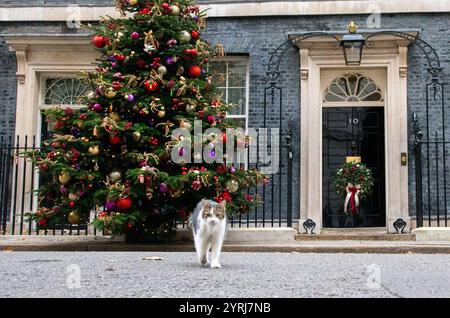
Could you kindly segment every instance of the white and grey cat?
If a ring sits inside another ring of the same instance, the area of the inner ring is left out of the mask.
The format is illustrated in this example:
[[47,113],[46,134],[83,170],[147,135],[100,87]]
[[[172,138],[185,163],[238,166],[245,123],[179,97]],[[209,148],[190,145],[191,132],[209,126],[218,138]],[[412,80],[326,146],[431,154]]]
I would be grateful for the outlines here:
[[204,199],[198,203],[193,212],[191,220],[195,246],[197,253],[199,263],[205,267],[209,261],[211,268],[220,268],[219,258],[226,231],[227,220],[226,213],[226,201],[224,200],[220,203]]

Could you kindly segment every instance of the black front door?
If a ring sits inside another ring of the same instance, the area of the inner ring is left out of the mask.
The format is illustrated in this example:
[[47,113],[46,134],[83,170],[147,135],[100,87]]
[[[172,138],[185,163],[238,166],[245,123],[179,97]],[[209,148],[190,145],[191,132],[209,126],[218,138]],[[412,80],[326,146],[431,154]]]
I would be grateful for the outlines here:
[[[385,156],[384,133],[384,107],[328,107],[323,109],[323,196],[323,219],[324,227],[338,228],[343,227],[385,227]],[[371,169],[374,177],[374,183],[373,192],[370,198],[362,202],[357,215],[345,215],[344,210],[344,199],[336,193],[332,180],[334,174],[346,161],[346,156],[361,156],[361,162]]]

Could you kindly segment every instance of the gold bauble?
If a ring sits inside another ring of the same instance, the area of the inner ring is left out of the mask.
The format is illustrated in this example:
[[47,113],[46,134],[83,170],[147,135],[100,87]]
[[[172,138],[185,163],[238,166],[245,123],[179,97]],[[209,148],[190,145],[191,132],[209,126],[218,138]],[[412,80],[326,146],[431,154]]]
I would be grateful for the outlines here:
[[95,146],[90,146],[88,150],[89,154],[93,156],[97,156],[99,154],[100,150],[98,145],[93,145]]
[[115,171],[110,172],[108,176],[109,176],[110,180],[113,182],[117,182],[121,180],[122,176],[121,172],[117,170],[113,170]]
[[79,199],[79,196],[77,194],[73,193],[69,193],[68,198],[70,199],[68,200],[75,201]]
[[157,70],[158,74],[162,76],[164,76],[167,72],[167,68],[165,66],[161,65]]
[[239,183],[235,180],[230,180],[226,182],[226,187],[229,192],[232,193],[236,192],[239,188]]
[[88,93],[87,96],[88,100],[92,100],[96,98],[96,93],[92,91]]
[[138,0],[128,0],[128,2],[131,6],[135,6],[138,2]]
[[161,118],[165,116],[166,114],[165,110],[161,110],[159,111],[158,112],[158,116]]
[[141,133],[139,131],[135,131],[134,133],[133,131],[133,138],[135,141],[139,141],[141,137]]
[[68,222],[71,224],[79,224],[81,219],[80,215],[78,211],[73,211],[69,213],[68,218]]
[[179,15],[180,11],[180,8],[178,6],[174,5],[172,5],[171,8],[171,10],[170,14],[173,15]]
[[186,104],[186,112],[191,113],[195,111],[196,107],[196,106],[192,104],[188,104],[187,106]]
[[116,96],[116,92],[114,90],[110,89],[108,89],[107,93],[106,91],[106,95],[108,98],[112,98]]
[[121,118],[120,114],[115,112],[110,112],[112,113],[109,113],[108,117],[116,121],[120,121],[121,119]]
[[64,185],[70,182],[71,178],[71,176],[66,172],[61,172],[58,178],[60,182]]

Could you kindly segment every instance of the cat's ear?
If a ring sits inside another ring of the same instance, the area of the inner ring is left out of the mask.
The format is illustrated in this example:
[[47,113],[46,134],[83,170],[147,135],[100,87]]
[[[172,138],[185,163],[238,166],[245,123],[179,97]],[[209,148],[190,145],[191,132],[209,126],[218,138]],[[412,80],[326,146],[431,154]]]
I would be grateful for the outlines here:
[[209,201],[205,199],[202,199],[202,203],[203,207],[210,207],[211,206]]
[[226,207],[226,200],[222,200],[219,204],[219,206],[225,209]]

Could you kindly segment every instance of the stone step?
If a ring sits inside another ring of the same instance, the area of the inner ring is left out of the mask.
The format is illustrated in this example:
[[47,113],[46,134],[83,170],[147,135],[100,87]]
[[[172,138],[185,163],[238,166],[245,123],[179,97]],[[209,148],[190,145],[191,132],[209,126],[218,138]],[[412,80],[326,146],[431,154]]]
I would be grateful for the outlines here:
[[361,233],[328,233],[326,234],[297,234],[295,238],[296,240],[305,241],[334,241],[343,240],[366,241],[415,241],[415,234],[390,234],[386,233],[380,234],[373,234],[369,233],[365,234]]

